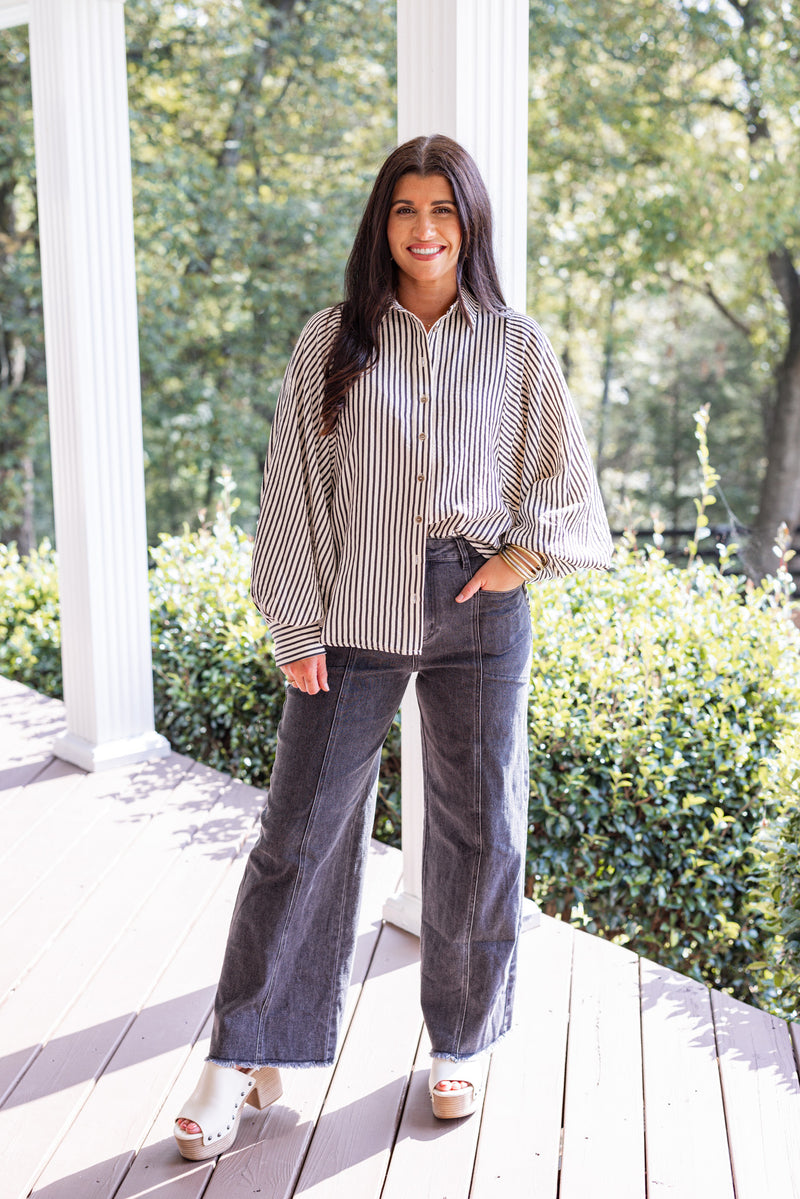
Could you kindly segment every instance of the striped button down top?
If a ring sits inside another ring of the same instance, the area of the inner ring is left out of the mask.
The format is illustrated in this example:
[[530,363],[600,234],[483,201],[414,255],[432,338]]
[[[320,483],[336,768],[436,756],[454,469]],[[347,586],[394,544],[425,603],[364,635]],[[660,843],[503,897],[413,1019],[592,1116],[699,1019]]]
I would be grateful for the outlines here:
[[269,624],[279,665],[324,651],[325,646],[354,646],[413,656],[422,646],[425,539],[462,537],[488,558],[506,543],[543,553],[548,562],[537,578],[561,577],[581,567],[607,567],[611,550],[609,529],[583,433],[552,348],[536,322],[518,313],[491,314],[465,292],[427,335],[421,320],[395,303],[383,321],[377,361],[351,390],[334,435],[319,436],[325,363],[340,320],[338,307],[318,312],[304,328],[285,374],[268,450],[252,567],[252,597]]

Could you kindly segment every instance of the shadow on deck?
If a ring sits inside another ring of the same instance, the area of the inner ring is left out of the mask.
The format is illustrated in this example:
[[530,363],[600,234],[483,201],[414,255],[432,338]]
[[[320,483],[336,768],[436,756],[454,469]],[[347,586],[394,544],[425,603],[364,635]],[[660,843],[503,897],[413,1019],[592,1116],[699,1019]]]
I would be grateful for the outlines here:
[[516,1028],[494,1054],[482,1114],[460,1122],[434,1122],[427,1094],[428,1047],[418,1003],[419,965],[417,939],[381,921],[382,900],[398,886],[400,853],[373,843],[356,958],[339,1057],[333,1069],[284,1071],[285,1097],[263,1114],[247,1108],[235,1148],[217,1161],[190,1164],[179,1157],[171,1137],[172,1117],[193,1086],[207,1047],[214,987],[239,878],[264,798],[263,793],[176,754],[153,764],[89,775],[52,757],[50,743],[63,724],[61,704],[0,679],[0,998],[0,1191],[4,1199],[145,1199],[344,1197],[351,1199],[522,1199],[643,1199],[662,1195],[692,1199],[800,1199],[800,1030],[618,947],[546,918],[522,939]]

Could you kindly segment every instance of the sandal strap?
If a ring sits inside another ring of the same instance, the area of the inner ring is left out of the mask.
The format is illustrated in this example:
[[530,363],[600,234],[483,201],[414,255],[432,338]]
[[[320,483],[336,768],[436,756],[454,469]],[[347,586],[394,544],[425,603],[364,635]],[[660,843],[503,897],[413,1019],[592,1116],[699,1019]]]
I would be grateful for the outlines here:
[[206,1061],[197,1086],[176,1118],[192,1121],[200,1127],[204,1144],[209,1144],[223,1136],[234,1126],[240,1108],[249,1093],[256,1085],[253,1077],[233,1067],[225,1067]]
[[432,1094],[437,1084],[443,1081],[451,1081],[460,1080],[469,1083],[473,1089],[474,1097],[478,1098],[482,1092],[486,1075],[487,1055],[465,1061],[458,1061],[442,1058],[432,1058],[429,1080],[429,1089]]

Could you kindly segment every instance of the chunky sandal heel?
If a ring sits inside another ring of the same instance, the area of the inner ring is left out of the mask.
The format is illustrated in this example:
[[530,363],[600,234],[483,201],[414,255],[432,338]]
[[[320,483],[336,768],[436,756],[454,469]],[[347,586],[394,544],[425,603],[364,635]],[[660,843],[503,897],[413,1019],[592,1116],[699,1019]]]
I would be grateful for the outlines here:
[[283,1093],[279,1070],[273,1067],[262,1067],[253,1071],[250,1077],[254,1079],[255,1086],[248,1094],[245,1102],[261,1111],[281,1097]]
[[[174,1134],[180,1153],[188,1160],[204,1160],[224,1152],[234,1143],[242,1108],[248,1103],[262,1110],[281,1096],[282,1090],[279,1072],[275,1067],[261,1067],[246,1072],[206,1062],[197,1087],[176,1118]],[[177,1123],[181,1118],[197,1124],[202,1131],[195,1134],[184,1132]]]
[[[467,1061],[455,1062],[449,1059],[437,1058],[432,1059],[429,1081],[429,1091],[432,1103],[433,1115],[440,1119],[455,1119],[470,1115],[477,1109],[483,1090],[488,1059],[485,1056]],[[435,1089],[439,1082],[457,1080],[469,1083],[468,1087],[453,1091],[440,1091]]]

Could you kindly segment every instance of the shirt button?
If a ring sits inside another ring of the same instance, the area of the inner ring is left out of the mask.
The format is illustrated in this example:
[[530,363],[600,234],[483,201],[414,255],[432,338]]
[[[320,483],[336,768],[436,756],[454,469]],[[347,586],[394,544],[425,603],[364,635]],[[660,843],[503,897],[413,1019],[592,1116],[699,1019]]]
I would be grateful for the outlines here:
[[415,519],[415,523],[422,523],[423,517],[419,515],[414,518]]
[[427,403],[429,399],[429,395],[424,394],[420,396],[420,402],[423,403]]
[[425,440],[427,436],[425,432],[423,432],[419,434],[419,440]]
[[417,481],[421,482],[425,481],[425,476],[421,474],[417,476]]

